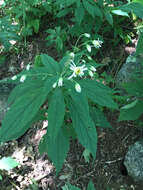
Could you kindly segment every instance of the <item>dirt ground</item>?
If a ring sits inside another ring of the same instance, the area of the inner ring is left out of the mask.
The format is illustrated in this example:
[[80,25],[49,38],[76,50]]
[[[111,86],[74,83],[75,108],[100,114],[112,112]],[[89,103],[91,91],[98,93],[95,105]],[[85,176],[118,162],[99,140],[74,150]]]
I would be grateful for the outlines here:
[[[84,159],[82,155],[84,148],[76,141],[71,141],[71,147],[64,165],[63,168],[57,177],[56,174],[55,169],[46,155],[39,155],[38,150],[38,145],[41,138],[45,133],[47,121],[37,123],[27,131],[27,133],[17,140],[0,145],[0,157],[9,156],[14,157],[21,165],[9,172],[1,171],[3,179],[0,183],[0,190],[59,190],[68,182],[84,190],[86,190],[88,182],[92,180],[97,190],[141,190],[141,186],[143,184],[135,182],[128,174],[123,164],[124,158],[129,146],[143,137],[142,133],[133,122],[117,122],[119,112],[117,113],[106,111],[104,112],[113,128],[112,130],[103,128],[105,126],[97,127],[98,137],[98,146],[96,160],[91,160],[88,164]],[[7,64],[0,73],[0,78],[3,78],[7,76],[11,76],[23,69],[29,62],[32,62],[35,56],[40,53],[47,53],[57,59],[58,59],[58,55],[55,54],[55,50],[47,47],[41,37],[33,39],[28,41],[26,49],[20,46],[20,51],[16,53],[15,52],[8,55]],[[134,51],[134,47],[121,47],[104,54],[106,58],[110,57],[110,59],[117,61],[117,64],[123,63],[128,54]]]

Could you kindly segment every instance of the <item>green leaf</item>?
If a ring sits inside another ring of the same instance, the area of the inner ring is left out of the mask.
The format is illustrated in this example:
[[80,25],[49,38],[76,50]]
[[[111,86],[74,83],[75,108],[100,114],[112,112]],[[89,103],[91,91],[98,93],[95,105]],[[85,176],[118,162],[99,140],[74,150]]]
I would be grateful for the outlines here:
[[66,8],[58,12],[59,13],[55,16],[59,18],[60,18],[65,16],[73,10],[70,8]]
[[83,0],[83,5],[87,12],[94,18],[95,16],[95,10],[94,6],[87,1],[88,0]]
[[128,105],[128,106],[121,108],[120,113],[119,119],[118,119],[119,121],[126,120],[135,120],[139,118],[143,112],[143,101],[138,101],[135,105],[134,107]]
[[62,190],[82,190],[70,184],[66,184],[66,185],[62,187]]
[[0,176],[0,180],[2,180],[3,179],[1,175]]
[[57,62],[51,57],[46,54],[42,54],[40,55],[43,65],[44,65],[48,68],[46,69],[53,74],[61,73],[60,72],[60,68]]
[[65,108],[64,98],[62,92],[62,90],[60,88],[56,88],[52,96],[48,110],[48,133],[51,138],[55,139],[62,125],[64,120]]
[[93,106],[90,110],[90,113],[93,120],[96,126],[99,126],[105,128],[112,128],[112,127],[105,117],[103,113],[104,112],[102,112],[98,109],[94,107]]
[[[34,80],[33,82],[26,83],[20,84],[21,88],[18,88],[17,94],[21,96],[17,96],[14,102],[11,106],[9,111],[7,112],[3,121],[2,122],[2,126],[0,129],[0,141],[3,142],[11,140],[16,139],[25,133],[28,128],[30,127],[29,124],[33,119],[35,117],[41,106],[43,104],[52,88],[52,86],[55,81],[55,77],[51,78],[45,81]],[[16,94],[16,91],[13,91],[14,94]],[[26,91],[22,89],[27,89],[27,91]]]
[[82,155],[83,155],[85,162],[89,163],[90,161],[90,156],[91,152],[87,149],[85,149]]
[[118,8],[129,13],[129,12],[133,13],[132,12],[137,16],[140,18],[143,18],[143,5],[139,3],[137,3],[131,2],[133,3],[129,3],[119,7]]
[[104,10],[104,13],[105,17],[109,24],[113,26],[113,19],[112,15],[108,10]]
[[90,99],[94,102],[102,106],[107,106],[107,107],[116,109],[118,108],[116,103],[113,101],[112,96],[112,90],[108,87],[99,82],[95,81],[97,80],[92,80],[87,79],[80,81],[79,82],[79,83],[89,99]]
[[136,50],[136,54],[143,54],[143,33],[141,33],[137,44]]
[[48,134],[48,133],[43,137],[40,143],[39,148],[40,153],[43,154],[44,152],[48,153],[49,158],[51,159],[54,164],[56,168],[56,173],[58,173],[61,169],[65,159],[68,151],[69,149],[69,138],[66,136],[64,134],[62,130],[60,130],[55,140],[52,139]]
[[111,12],[116,15],[125,16],[129,17],[128,13],[118,9],[119,10],[112,10]]
[[4,158],[0,159],[0,170],[7,170],[8,171],[18,166],[20,164],[16,162],[13,158],[9,157],[2,157]]
[[80,5],[75,11],[75,18],[79,25],[80,25],[84,17],[85,11],[84,13],[84,9],[81,3]]
[[87,149],[91,152],[94,158],[96,157],[97,143],[97,135],[95,126],[90,117],[89,112],[88,103],[86,98],[84,94],[83,93],[79,93],[81,94],[71,92],[72,101],[70,102],[69,103],[69,109],[74,127],[78,138],[81,144]]
[[91,180],[88,185],[87,190],[96,190],[93,183],[92,182]]

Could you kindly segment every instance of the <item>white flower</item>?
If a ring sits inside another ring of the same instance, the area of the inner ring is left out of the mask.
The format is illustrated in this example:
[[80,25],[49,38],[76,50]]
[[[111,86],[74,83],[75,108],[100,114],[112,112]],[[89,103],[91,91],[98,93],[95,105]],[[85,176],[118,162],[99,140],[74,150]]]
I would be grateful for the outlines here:
[[99,40],[93,40],[92,43],[93,44],[95,48],[100,48],[102,43],[104,43],[98,39]]
[[26,78],[26,75],[22,75],[20,79],[20,82],[24,82]]
[[58,81],[58,85],[59,87],[63,86],[63,78],[61,76]]
[[16,74],[15,76],[14,76],[10,79],[15,80],[17,79],[17,78]]
[[56,88],[57,84],[57,82],[55,82],[52,87],[55,88]]
[[79,94],[81,91],[81,87],[77,82],[75,85],[75,89]]
[[89,53],[90,51],[91,53],[91,46],[87,44],[86,47]]
[[90,69],[89,72],[90,77],[93,77],[94,75],[92,71]]
[[94,72],[96,71],[96,68],[93,66],[92,67],[91,65],[90,70]]
[[26,70],[29,70],[30,68],[30,64],[29,64],[26,66]]
[[71,76],[67,78],[69,79],[67,80],[69,80],[74,77],[80,76],[81,78],[84,74],[84,71],[87,70],[88,70],[85,66],[85,65],[80,66],[76,66],[72,60],[72,64],[69,65],[71,65],[70,68],[73,72]]
[[90,34],[86,33],[83,35],[88,38],[90,38]]

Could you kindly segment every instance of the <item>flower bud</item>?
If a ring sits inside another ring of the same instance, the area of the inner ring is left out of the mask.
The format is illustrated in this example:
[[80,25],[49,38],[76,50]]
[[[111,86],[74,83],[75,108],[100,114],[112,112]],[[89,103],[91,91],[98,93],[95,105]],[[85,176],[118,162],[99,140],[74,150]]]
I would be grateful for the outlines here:
[[77,82],[75,85],[75,89],[79,94],[81,91],[81,87]]

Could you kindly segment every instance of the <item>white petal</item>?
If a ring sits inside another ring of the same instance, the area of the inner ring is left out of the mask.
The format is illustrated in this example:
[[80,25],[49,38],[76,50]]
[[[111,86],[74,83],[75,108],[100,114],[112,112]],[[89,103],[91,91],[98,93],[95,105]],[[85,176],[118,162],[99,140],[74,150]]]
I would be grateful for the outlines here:
[[68,81],[69,80],[74,77],[76,77],[76,73],[75,75],[74,71],[70,77],[68,77]]

